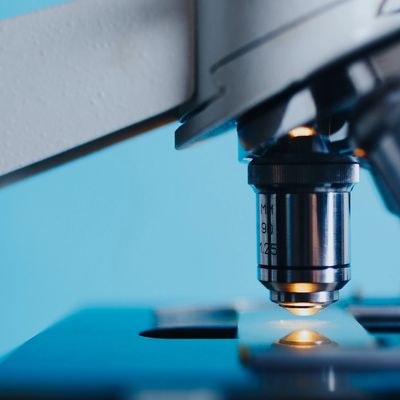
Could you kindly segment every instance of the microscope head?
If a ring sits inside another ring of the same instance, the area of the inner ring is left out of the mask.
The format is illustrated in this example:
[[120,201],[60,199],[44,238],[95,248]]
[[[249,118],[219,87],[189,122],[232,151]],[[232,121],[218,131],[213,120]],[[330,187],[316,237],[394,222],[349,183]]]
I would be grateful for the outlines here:
[[350,192],[359,179],[359,164],[371,170],[390,210],[400,215],[400,123],[400,85],[392,82],[400,82],[400,9],[391,2],[352,0],[346,2],[331,0],[303,2],[272,1],[236,2],[234,8],[229,0],[198,2],[197,9],[199,22],[197,59],[199,80],[197,94],[182,115],[183,125],[176,131],[176,147],[181,148],[189,144],[218,134],[233,126],[237,128],[239,143],[239,159],[249,162],[248,181],[257,194],[257,217],[258,279],[270,292],[271,300],[298,315],[310,315],[337,301],[339,290],[350,280],[349,231]]

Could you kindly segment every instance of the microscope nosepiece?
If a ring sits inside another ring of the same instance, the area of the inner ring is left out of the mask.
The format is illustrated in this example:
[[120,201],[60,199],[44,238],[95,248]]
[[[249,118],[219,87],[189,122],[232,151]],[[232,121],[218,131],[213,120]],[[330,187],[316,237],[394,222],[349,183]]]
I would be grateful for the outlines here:
[[350,280],[349,234],[350,192],[353,186],[359,179],[359,168],[357,163],[352,157],[328,153],[320,137],[287,138],[272,151],[267,152],[263,157],[253,160],[249,166],[249,182],[254,188],[257,194],[258,246],[258,280],[271,291],[271,300],[295,314],[305,316],[314,314],[330,304],[338,300],[338,291]]

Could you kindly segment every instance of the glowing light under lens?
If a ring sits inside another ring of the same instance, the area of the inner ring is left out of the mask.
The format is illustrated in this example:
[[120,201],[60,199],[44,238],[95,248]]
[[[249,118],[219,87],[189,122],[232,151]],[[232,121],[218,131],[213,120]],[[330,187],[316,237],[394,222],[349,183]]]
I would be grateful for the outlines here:
[[288,311],[297,316],[309,316],[313,315],[317,313],[322,309],[318,307],[299,308],[285,307]]
[[281,339],[280,339],[278,343],[284,345],[296,348],[309,348],[324,345],[328,345],[333,343],[329,339],[315,331],[306,329],[297,330],[292,332]]
[[296,303],[279,303],[280,306],[284,308],[288,311],[297,316],[310,316],[315,314],[320,311],[325,307],[320,304],[316,303],[304,303],[298,302]]
[[362,158],[366,157],[366,151],[364,149],[360,148],[356,148],[355,150],[354,148],[354,155],[357,157]]
[[312,136],[316,134],[316,132],[313,128],[306,126],[300,126],[295,128],[294,128],[288,132],[289,136],[293,138],[300,137]]

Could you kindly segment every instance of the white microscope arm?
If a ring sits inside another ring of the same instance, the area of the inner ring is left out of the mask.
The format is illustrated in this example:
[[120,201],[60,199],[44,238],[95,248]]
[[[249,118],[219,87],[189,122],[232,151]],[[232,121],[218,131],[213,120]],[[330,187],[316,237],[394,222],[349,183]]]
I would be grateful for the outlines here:
[[[42,168],[42,160],[50,159],[50,165],[110,143],[161,123],[177,118],[177,108],[192,97],[194,89],[193,30],[193,1],[182,0],[77,0],[65,4],[0,22],[0,176],[6,176],[2,183]],[[90,142],[95,143],[90,147],[83,146]],[[20,170],[17,175],[9,173]]]

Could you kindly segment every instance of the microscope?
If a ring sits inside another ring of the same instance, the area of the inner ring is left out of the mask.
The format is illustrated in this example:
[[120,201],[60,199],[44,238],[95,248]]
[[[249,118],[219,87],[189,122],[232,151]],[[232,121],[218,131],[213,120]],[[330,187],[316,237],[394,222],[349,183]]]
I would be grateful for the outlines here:
[[[109,2],[98,0],[79,0],[22,17],[0,22],[0,70],[4,79],[1,96],[5,99],[2,138],[5,148],[0,165],[3,185],[177,119],[182,123],[175,133],[176,149],[182,149],[236,127],[239,159],[248,164],[248,183],[256,192],[258,279],[270,292],[270,299],[296,316],[312,316],[339,299],[339,291],[350,279],[349,227],[350,223],[350,192],[359,179],[359,167],[369,169],[389,211],[400,217],[400,2],[393,0],[120,0]],[[249,354],[247,345],[241,347],[240,359],[257,369],[275,366],[347,366],[354,353],[335,351],[336,341],[317,335],[311,322],[305,322],[308,330],[287,331],[268,357]],[[329,351],[309,358],[276,355],[275,349],[305,337],[318,344],[329,344]],[[232,314],[202,313],[199,319],[184,313],[189,320],[206,322],[207,327],[218,325],[220,338],[236,337]],[[158,312],[158,327],[163,328],[175,320],[177,327],[163,332],[170,338],[180,338],[182,322],[175,313]],[[386,359],[391,368],[399,368],[398,352],[382,355],[371,349],[368,358],[356,353],[357,368],[367,362]],[[160,331],[143,330],[142,337],[160,338]],[[361,310],[357,318],[375,326],[373,317],[367,319]],[[213,337],[208,328],[200,333],[200,338]],[[249,342],[259,328],[246,321],[245,326],[253,326]],[[29,63],[15,63],[22,54]],[[192,340],[199,334],[187,329]],[[29,29],[30,39],[21,40]],[[81,41],[76,40],[77,33],[85,36]],[[7,84],[18,73],[18,81]],[[220,318],[228,323],[221,329]]]
[[[359,179],[359,165],[370,169],[389,209],[399,215],[399,142],[396,116],[397,78],[396,26],[390,34],[389,20],[400,13],[400,5],[393,2],[330,1],[234,2],[199,2],[197,6],[198,30],[198,93],[176,134],[177,147],[220,133],[224,126],[236,125],[240,146],[240,158],[249,160],[248,181],[257,194],[258,279],[271,292],[271,300],[297,315],[312,315],[337,300],[339,291],[350,279],[349,233],[350,191]],[[205,79],[213,79],[213,83],[203,89]]]
[[[397,96],[399,83],[398,44],[400,13],[396,1],[285,0],[151,1],[118,1],[111,7],[101,0],[78,1],[19,18],[2,21],[3,62],[2,66],[3,86],[3,134],[4,152],[0,166],[3,184],[52,166],[178,118],[182,123],[176,133],[176,148],[181,149],[235,127],[238,134],[240,160],[249,162],[249,183],[257,193],[258,225],[258,279],[271,291],[271,300],[299,315],[312,314],[338,300],[339,290],[350,280],[349,230],[350,192],[359,179],[359,165],[370,169],[390,211],[400,215],[399,141],[397,131]],[[67,58],[59,56],[64,46],[73,50]],[[85,36],[85,45],[76,40],[77,32]],[[123,39],[123,29],[130,32],[131,40]],[[48,27],[54,25],[59,28],[49,36]],[[27,31],[32,32],[28,41],[23,41]],[[93,16],[89,21],[83,17],[89,13]],[[28,62],[21,62],[21,53]]]

